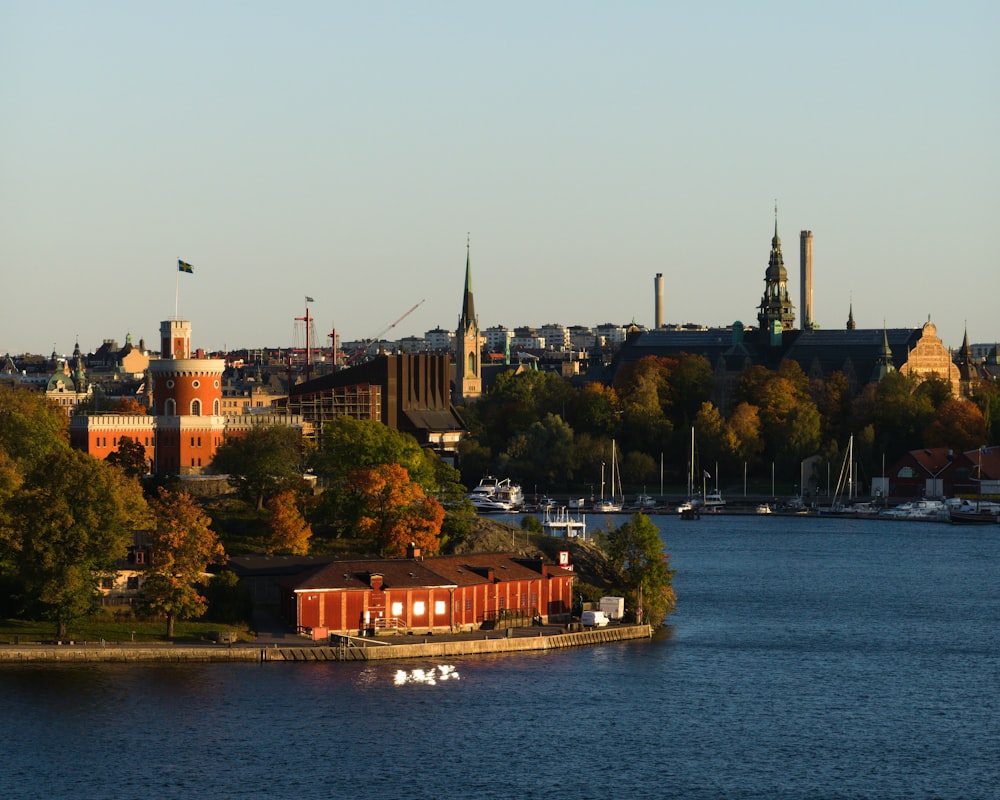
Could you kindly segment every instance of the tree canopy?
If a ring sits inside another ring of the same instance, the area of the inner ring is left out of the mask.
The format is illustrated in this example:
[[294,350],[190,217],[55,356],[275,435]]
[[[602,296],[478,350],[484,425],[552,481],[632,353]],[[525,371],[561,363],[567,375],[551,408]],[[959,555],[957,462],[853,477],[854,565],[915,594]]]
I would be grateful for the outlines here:
[[213,461],[212,468],[217,472],[229,475],[231,483],[245,499],[254,503],[258,511],[262,511],[267,500],[283,490],[300,486],[310,454],[310,447],[298,429],[286,426],[259,426],[250,430],[246,435],[229,439],[219,447]]
[[149,535],[152,552],[152,563],[147,573],[144,592],[150,612],[163,615],[167,623],[167,637],[173,637],[175,620],[195,618],[204,613],[206,608],[204,596],[198,591],[198,586],[205,581],[205,573],[209,565],[225,563],[225,552],[216,534],[211,528],[211,520],[187,492],[173,492],[161,487],[156,498],[151,504],[156,525]]
[[669,557],[665,552],[658,528],[647,516],[640,513],[633,515],[630,519],[608,534],[608,556],[617,575],[617,588],[626,598],[627,607],[636,609],[637,621],[657,626],[675,609],[676,599],[672,586],[673,572],[670,568]]

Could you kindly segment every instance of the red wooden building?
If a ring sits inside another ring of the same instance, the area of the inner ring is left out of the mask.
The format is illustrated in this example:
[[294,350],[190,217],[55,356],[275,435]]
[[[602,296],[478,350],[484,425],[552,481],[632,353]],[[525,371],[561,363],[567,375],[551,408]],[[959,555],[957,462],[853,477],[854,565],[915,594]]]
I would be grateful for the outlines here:
[[538,559],[521,559],[509,553],[469,554],[423,558],[417,553],[413,558],[389,560],[374,559],[334,562],[304,576],[297,576],[279,584],[282,616],[300,632],[373,633],[387,630],[426,632],[452,632],[473,630],[486,625],[530,624],[531,620],[568,621],[571,614],[574,573],[568,563],[558,567]]

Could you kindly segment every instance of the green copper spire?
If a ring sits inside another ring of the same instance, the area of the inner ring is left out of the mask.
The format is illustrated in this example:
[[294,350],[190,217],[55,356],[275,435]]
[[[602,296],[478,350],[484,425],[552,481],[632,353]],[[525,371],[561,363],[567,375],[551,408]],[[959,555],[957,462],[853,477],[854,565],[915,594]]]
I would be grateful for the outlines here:
[[467,237],[467,260],[466,267],[465,284],[460,325],[464,330],[475,318],[474,304],[471,275],[471,264],[470,245]]

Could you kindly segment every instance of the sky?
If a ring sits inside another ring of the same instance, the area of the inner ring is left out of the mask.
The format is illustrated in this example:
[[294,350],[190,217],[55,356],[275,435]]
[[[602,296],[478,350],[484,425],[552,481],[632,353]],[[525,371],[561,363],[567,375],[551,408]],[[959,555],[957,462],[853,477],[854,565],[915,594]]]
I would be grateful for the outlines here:
[[[851,305],[859,328],[919,327],[930,318],[947,346],[1000,340],[997,223],[1000,213],[1000,5],[990,0],[948,2],[503,2],[106,2],[0,0],[0,353],[95,351],[106,338],[158,346],[159,321],[178,316],[191,321],[193,346],[210,350],[293,346],[307,295],[320,339],[335,328],[343,340],[414,335],[456,326],[461,307],[468,242],[479,326],[654,324],[654,275],[664,273],[667,323],[755,324],[777,214],[789,289],[799,319],[799,231],[814,235],[814,318],[822,328],[843,328]],[[177,259],[193,264],[193,274],[178,274]]]

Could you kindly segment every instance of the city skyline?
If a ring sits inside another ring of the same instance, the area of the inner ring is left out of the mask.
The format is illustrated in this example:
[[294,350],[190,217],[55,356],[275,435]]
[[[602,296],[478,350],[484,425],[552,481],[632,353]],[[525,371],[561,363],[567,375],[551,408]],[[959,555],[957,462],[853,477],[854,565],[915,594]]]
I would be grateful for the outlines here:
[[[798,232],[814,231],[813,318],[823,329],[843,328],[851,305],[859,327],[919,328],[930,316],[948,346],[996,339],[997,261],[989,231],[1000,210],[999,110],[990,79],[1000,66],[992,41],[1000,11],[984,2],[896,7],[717,4],[676,10],[656,4],[513,4],[497,9],[453,3],[366,6],[306,3],[292,11],[264,4],[36,5],[11,1],[0,10],[0,64],[4,68],[0,240],[6,300],[0,332],[0,353],[94,351],[105,338],[156,341],[159,321],[177,316],[193,321],[193,345],[206,350],[290,346],[307,295],[321,342],[334,326],[344,341],[370,338],[420,303],[388,336],[399,338],[457,325],[468,240],[479,326],[654,324],[654,274],[664,273],[667,323],[755,324],[773,231],[775,200],[789,288],[799,324]],[[192,264],[193,273],[177,275],[177,260]]]

